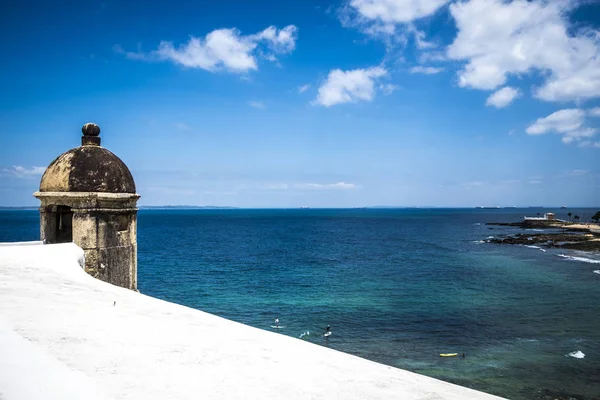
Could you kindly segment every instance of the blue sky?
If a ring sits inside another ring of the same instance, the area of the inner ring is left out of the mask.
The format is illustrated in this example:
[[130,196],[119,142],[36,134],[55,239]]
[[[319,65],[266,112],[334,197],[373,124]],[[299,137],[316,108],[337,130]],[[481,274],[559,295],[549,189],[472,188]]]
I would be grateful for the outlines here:
[[459,206],[600,205],[600,64],[600,3],[592,1],[405,0],[257,1],[64,1],[3,2],[0,8],[0,27],[3,53],[0,106],[0,205],[36,205],[33,196],[45,167],[59,154],[79,144],[81,125],[92,121],[101,126],[103,144],[127,163],[135,178],[142,205],[184,204],[250,207]]

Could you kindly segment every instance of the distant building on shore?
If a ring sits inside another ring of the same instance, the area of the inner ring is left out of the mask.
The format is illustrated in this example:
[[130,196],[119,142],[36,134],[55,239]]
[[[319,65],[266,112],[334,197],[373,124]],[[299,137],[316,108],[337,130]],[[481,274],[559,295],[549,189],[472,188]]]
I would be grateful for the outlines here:
[[73,242],[85,251],[85,271],[94,277],[121,287],[137,290],[137,201],[140,197],[136,192],[135,182],[128,168],[118,157],[108,150],[100,146],[100,129],[96,124],[88,123],[83,126],[82,145],[67,151],[58,157],[49,165],[41,179],[39,191],[33,194],[41,201],[40,209],[40,238],[45,244]]
[[558,221],[560,222],[562,220],[557,220],[554,213],[545,213],[543,217],[529,217],[525,216],[524,219],[526,221]]

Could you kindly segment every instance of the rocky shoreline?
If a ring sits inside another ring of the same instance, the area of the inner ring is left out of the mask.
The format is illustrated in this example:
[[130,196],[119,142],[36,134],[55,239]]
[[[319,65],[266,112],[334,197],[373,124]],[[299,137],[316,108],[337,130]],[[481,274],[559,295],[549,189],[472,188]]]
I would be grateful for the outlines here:
[[600,251],[600,227],[595,224],[572,224],[563,222],[551,221],[521,221],[523,222],[505,223],[486,223],[486,225],[507,226],[519,227],[525,229],[546,229],[559,230],[559,232],[543,233],[521,233],[514,235],[510,235],[487,239],[485,242],[499,244],[526,245],[533,245],[550,248],[561,248],[585,251]]

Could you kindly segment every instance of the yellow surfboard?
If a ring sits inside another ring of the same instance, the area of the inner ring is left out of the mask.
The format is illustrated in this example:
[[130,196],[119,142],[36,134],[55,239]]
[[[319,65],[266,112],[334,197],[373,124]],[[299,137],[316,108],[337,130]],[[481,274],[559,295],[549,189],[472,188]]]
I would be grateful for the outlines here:
[[443,357],[451,357],[456,356],[459,354],[457,353],[441,353],[440,356]]

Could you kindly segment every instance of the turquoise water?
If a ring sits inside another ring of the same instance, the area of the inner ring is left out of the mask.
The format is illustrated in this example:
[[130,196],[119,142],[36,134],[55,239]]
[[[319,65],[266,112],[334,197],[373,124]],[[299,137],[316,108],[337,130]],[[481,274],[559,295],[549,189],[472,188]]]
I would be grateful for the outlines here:
[[[600,399],[600,273],[600,255],[562,250],[550,250],[481,243],[486,237],[515,232],[514,228],[486,226],[485,222],[517,221],[524,216],[553,210],[398,209],[311,210],[140,210],[138,236],[139,290],[144,293],[199,309],[267,330],[277,316],[285,327],[280,333],[405,369],[513,399],[560,398],[575,396]],[[35,211],[0,211],[0,241],[33,240],[38,239],[38,217]],[[466,358],[441,358],[438,353],[465,352]],[[326,340],[321,334],[329,323],[334,334]],[[580,350],[586,357],[579,359],[567,355]],[[596,210],[568,210],[583,216]],[[566,210],[555,210],[560,217]],[[563,256],[580,257],[578,261]]]

